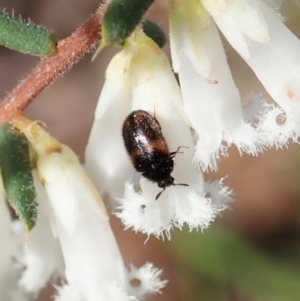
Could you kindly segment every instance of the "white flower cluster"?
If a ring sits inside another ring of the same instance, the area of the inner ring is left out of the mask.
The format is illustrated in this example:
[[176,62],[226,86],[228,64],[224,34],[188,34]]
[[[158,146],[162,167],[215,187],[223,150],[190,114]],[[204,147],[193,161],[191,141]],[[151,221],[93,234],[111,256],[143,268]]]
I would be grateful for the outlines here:
[[[19,231],[19,235],[13,233],[11,229],[11,220],[5,201],[3,187],[0,193],[0,211],[1,223],[0,239],[4,241],[0,246],[1,255],[0,260],[1,267],[0,274],[0,299],[7,301],[20,301],[32,300],[50,280],[55,281],[59,277],[64,284],[56,287],[57,291],[56,301],[98,301],[102,300],[121,301],[135,301],[142,300],[147,295],[157,293],[165,286],[166,281],[159,280],[162,272],[148,263],[139,269],[133,267],[129,270],[126,269],[109,223],[108,216],[99,194],[85,173],[76,156],[68,147],[60,144],[35,124],[33,123],[22,130],[30,141],[38,157],[37,162],[37,169],[33,173],[38,205],[38,218],[35,226],[28,236],[25,251],[22,247],[24,232]],[[132,279],[139,281],[139,285],[134,287],[131,283]]]
[[[122,51],[113,58],[107,69],[105,83],[100,96],[91,133],[86,152],[86,167],[101,193],[108,194],[114,200],[116,215],[120,217],[126,227],[151,235],[160,236],[169,233],[172,228],[187,225],[191,228],[206,228],[221,210],[225,209],[231,200],[231,191],[219,182],[212,183],[215,193],[210,195],[207,190],[208,185],[204,182],[202,171],[216,170],[220,156],[226,156],[228,147],[234,144],[241,153],[256,155],[265,148],[273,146],[282,147],[291,139],[297,142],[300,132],[299,122],[300,106],[300,42],[283,23],[283,19],[280,14],[281,1],[237,0],[226,1],[222,0],[169,0],[168,12],[170,24],[170,41],[173,70],[178,73],[179,85],[176,80],[167,58],[152,40],[144,35],[140,29],[136,30],[127,41]],[[185,146],[180,154],[176,154],[173,174],[174,183],[186,183],[189,187],[175,186],[168,187],[156,201],[155,197],[161,190],[157,185],[146,180],[135,171],[126,152],[121,134],[123,123],[127,116],[134,110],[144,110],[156,118],[161,126],[162,132],[172,153],[180,146]],[[232,77],[218,29],[246,62],[253,71],[277,104],[268,104],[259,93],[249,92],[248,98],[251,102],[246,106],[242,107],[239,91]],[[279,118],[285,122],[278,123]]]
[[[204,170],[208,168],[216,169],[216,159],[220,153],[225,153],[223,141],[228,145],[235,144],[241,152],[256,154],[261,151],[263,147],[275,146],[280,147],[287,143],[289,139],[297,140],[299,136],[299,102],[300,92],[299,87],[300,71],[300,41],[286,27],[277,13],[282,1],[238,0],[226,1],[221,0],[209,1],[169,1],[170,21],[170,38],[174,70],[178,72],[185,108],[193,127],[199,135],[194,160],[199,163]],[[246,107],[242,109],[239,92],[232,78],[216,25],[233,47],[252,69],[267,91],[278,105],[267,105],[263,100],[257,110],[258,124],[252,123],[244,119]],[[281,125],[276,120],[278,116],[285,120]]]
[[[223,195],[218,194],[207,198],[202,172],[192,165],[194,149],[193,137],[185,118],[181,116],[179,112],[184,112],[180,89],[176,81],[166,57],[158,48],[155,43],[138,30],[124,49],[113,58],[107,70],[106,79],[95,115],[95,119],[86,153],[86,167],[101,193],[107,192],[118,201],[116,205],[117,213],[127,228],[131,227],[136,231],[159,236],[169,232],[173,226],[182,227],[187,224],[192,228],[207,228],[209,224],[224,207],[224,203],[230,202],[230,193],[227,189]],[[158,119],[171,151],[175,150],[180,146],[184,146],[182,153],[176,154],[174,173],[175,183],[187,183],[190,187],[176,186],[168,187],[155,202],[155,197],[161,190],[156,184],[143,179],[135,179],[137,175],[131,164],[122,141],[121,132],[123,121],[130,112],[137,109],[149,112]],[[135,187],[138,183],[142,193],[136,191]],[[219,186],[219,182],[214,185]]]

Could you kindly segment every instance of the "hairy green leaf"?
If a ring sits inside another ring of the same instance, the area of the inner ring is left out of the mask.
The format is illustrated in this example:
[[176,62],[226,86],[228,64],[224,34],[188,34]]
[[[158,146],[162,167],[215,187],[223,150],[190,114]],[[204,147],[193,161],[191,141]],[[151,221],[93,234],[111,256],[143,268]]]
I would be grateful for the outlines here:
[[36,196],[33,179],[30,158],[28,142],[24,134],[14,128],[9,124],[4,124],[0,126],[0,165],[3,184],[9,203],[13,207],[20,218],[25,224],[28,231],[29,231],[35,226],[37,215],[37,209]]
[[133,32],[137,25],[141,22],[142,18],[149,8],[154,1],[155,0],[113,0],[108,7],[104,17],[102,25],[102,33],[103,41],[105,45],[110,44],[115,44],[119,46],[123,46],[127,37]]
[[50,56],[56,53],[57,38],[53,31],[38,25],[36,25],[29,21],[25,21],[20,18],[14,18],[10,16],[5,12],[1,11],[0,14],[0,44],[8,48],[24,53],[36,56]]

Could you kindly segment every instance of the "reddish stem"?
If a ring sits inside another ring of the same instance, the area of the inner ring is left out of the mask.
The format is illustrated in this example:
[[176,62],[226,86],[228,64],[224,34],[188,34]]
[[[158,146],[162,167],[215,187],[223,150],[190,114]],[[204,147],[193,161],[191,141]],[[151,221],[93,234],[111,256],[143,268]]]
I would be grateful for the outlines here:
[[62,40],[58,43],[57,52],[55,56],[43,59],[39,63],[25,79],[9,94],[5,98],[0,104],[0,124],[9,121],[13,115],[23,111],[33,100],[40,93],[60,75],[69,70],[84,54],[92,49],[99,40],[100,36],[100,29],[103,17],[109,1],[103,5],[82,25],[70,36]]

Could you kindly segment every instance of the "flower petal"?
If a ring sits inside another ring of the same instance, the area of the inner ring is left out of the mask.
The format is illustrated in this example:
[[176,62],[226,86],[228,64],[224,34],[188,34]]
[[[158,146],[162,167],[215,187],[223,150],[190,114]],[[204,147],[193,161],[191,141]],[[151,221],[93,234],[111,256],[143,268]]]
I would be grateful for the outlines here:
[[34,177],[38,206],[38,216],[36,225],[30,233],[30,237],[27,243],[26,252],[23,259],[26,266],[26,268],[19,282],[19,285],[28,292],[35,294],[39,293],[40,290],[46,286],[47,282],[51,279],[64,274],[64,263],[60,247],[58,240],[54,238],[51,227],[51,222],[50,220],[51,214],[46,193],[35,172]]
[[[39,157],[38,164],[38,169],[39,175],[42,179],[49,198],[52,204],[54,213],[70,234],[74,232],[79,214],[79,202],[82,201],[86,202],[86,205],[91,206],[99,216],[101,218],[108,219],[106,210],[96,190],[84,172],[75,154],[70,149],[65,146],[62,146],[60,152],[54,152],[44,156]],[[65,212],[69,212],[66,216]]]
[[94,121],[86,150],[85,159],[86,169],[101,193],[106,192],[115,197],[120,197],[124,192],[123,184],[127,175],[133,172],[133,170],[124,147],[121,135],[122,126],[126,117],[130,112],[131,96],[131,82],[128,73],[128,57],[123,50],[115,56],[110,64],[106,73],[106,79],[97,107]]

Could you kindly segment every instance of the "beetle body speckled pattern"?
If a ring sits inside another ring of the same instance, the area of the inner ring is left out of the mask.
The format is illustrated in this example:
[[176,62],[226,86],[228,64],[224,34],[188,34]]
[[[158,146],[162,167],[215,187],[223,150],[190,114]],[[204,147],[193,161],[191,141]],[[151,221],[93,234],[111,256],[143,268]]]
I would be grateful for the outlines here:
[[[129,114],[123,123],[122,134],[126,150],[135,168],[142,176],[151,181],[157,183],[158,187],[165,189],[167,187],[173,185],[178,185],[189,186],[186,184],[174,184],[174,179],[171,175],[174,165],[173,159],[179,148],[178,148],[176,152],[169,152],[169,149],[161,130],[161,127],[157,119],[145,111],[141,110],[137,110]],[[156,199],[160,196],[161,192],[157,195]]]

